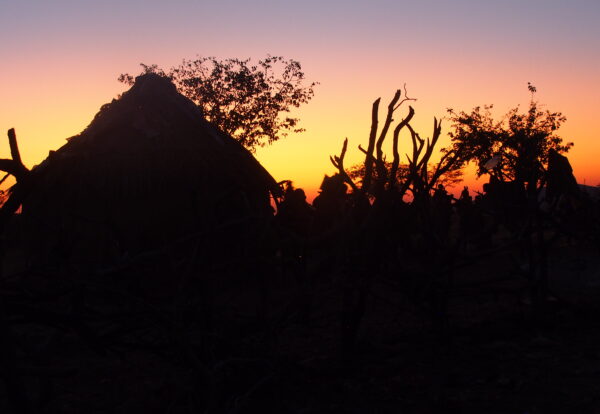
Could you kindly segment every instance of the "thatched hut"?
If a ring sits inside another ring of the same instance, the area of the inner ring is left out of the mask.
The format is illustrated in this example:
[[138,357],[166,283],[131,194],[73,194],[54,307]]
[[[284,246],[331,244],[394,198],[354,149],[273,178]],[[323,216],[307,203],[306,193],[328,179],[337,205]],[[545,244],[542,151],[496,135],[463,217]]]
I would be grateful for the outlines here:
[[[277,191],[276,182],[248,151],[237,142],[205,121],[199,108],[192,102],[180,94],[169,80],[153,74],[138,77],[133,87],[111,103],[104,105],[88,127],[80,134],[71,139],[30,172],[27,193],[22,200],[22,213],[18,219],[20,241],[8,240],[9,244],[17,242],[29,262],[65,261],[86,265],[106,264],[169,244],[192,235],[219,238],[218,245],[226,249],[229,238],[243,238],[249,221],[268,217],[271,213],[268,191]],[[236,246],[236,240],[230,240],[230,246]]]

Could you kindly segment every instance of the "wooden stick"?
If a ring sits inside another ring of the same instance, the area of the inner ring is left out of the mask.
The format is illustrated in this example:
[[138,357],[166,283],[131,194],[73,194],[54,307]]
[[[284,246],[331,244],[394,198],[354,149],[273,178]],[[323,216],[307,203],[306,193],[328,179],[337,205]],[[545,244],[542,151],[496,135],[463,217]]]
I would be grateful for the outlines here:
[[378,181],[381,180],[386,181],[387,170],[383,161],[383,153],[382,146],[385,139],[390,126],[393,121],[393,113],[395,110],[396,104],[400,98],[401,94],[401,90],[397,90],[393,98],[389,104],[385,121],[384,125],[378,138],[376,144],[376,155],[377,159],[376,164],[377,175]]
[[24,168],[25,168],[21,160],[20,154],[17,141],[15,130],[16,129],[12,128],[8,130],[9,147],[10,145],[11,155],[12,159],[18,164]]
[[348,140],[346,137],[343,144],[342,150],[339,157],[337,156],[330,157],[330,160],[334,166],[338,169],[339,173],[344,179],[351,187],[354,193],[359,191],[356,185],[351,179],[345,170],[343,162],[344,162],[344,158],[347,150]]
[[8,129],[8,137],[11,154],[12,159],[0,159],[0,170],[4,171],[13,175],[19,181],[26,177],[30,171],[23,165],[18,147],[17,140],[14,128]]
[[393,158],[392,165],[390,170],[389,185],[390,190],[394,187],[396,179],[396,175],[398,170],[400,157],[399,155],[398,148],[399,134],[402,128],[408,125],[414,115],[414,110],[412,106],[409,106],[409,112],[407,116],[398,124],[394,130],[393,137]]
[[373,164],[373,153],[375,148],[376,138],[378,126],[378,110],[381,99],[382,98],[378,98],[373,104],[372,109],[372,118],[371,129],[369,139],[369,143],[366,156],[365,163],[365,173],[362,184],[361,188],[361,192],[364,193],[368,191],[370,184],[372,176]]

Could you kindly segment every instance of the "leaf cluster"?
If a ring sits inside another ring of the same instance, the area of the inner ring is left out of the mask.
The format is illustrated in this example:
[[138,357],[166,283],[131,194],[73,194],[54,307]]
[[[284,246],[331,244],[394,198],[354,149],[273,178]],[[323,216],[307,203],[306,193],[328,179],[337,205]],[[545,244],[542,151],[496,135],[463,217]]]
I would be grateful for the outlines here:
[[521,113],[519,106],[510,110],[499,120],[495,120],[491,113],[493,105],[477,106],[470,112],[457,112],[452,109],[448,109],[453,130],[449,134],[452,144],[447,150],[460,151],[464,163],[471,161],[477,163],[477,175],[489,174],[502,181],[538,182],[546,171],[550,149],[564,154],[573,146],[573,142],[566,143],[555,133],[566,119],[562,113],[542,109],[538,102],[534,100],[535,87],[529,84],[529,89],[532,95],[528,110]]
[[[236,139],[251,151],[276,141],[292,132],[296,133],[305,131],[299,125],[299,118],[286,115],[292,110],[308,102],[313,97],[316,81],[306,85],[306,78],[299,62],[279,56],[268,56],[254,64],[248,59],[238,59],[232,58],[219,60],[214,57],[199,57],[193,60],[183,60],[181,64],[166,72],[156,65],[141,64],[144,73],[156,73],[170,78],[181,93],[193,101],[201,108],[206,119],[213,124]],[[132,84],[134,80],[133,75],[123,74],[118,78],[121,82]]]

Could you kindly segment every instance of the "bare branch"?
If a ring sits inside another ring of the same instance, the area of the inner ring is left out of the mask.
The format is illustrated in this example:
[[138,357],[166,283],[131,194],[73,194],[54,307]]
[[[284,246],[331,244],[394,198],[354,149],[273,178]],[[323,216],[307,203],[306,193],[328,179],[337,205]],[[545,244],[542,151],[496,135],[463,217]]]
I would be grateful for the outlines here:
[[[376,159],[372,160],[375,162],[377,171],[379,172],[382,169],[386,170],[385,163],[385,157],[384,155],[382,160]],[[367,155],[368,153],[369,152],[365,149],[359,144],[358,148],[363,154]]]
[[406,97],[404,98],[398,103],[394,109],[395,110],[401,106],[404,102],[409,101],[417,101],[417,99],[415,98],[409,98],[407,92],[406,84],[405,82],[403,86],[404,91],[404,95]]
[[[404,193],[412,185],[413,187],[412,192],[419,191],[423,185],[423,181],[420,173],[421,167],[421,163],[419,159],[425,145],[425,141],[414,130],[408,122],[407,127],[410,131],[413,148],[413,154],[412,158],[407,155],[409,170],[408,176],[401,188],[401,193]],[[420,188],[413,188],[418,186]]]
[[421,153],[424,146],[425,142],[424,140],[420,138],[419,134],[415,132],[411,125],[408,124],[406,125],[409,130],[411,134],[411,138],[413,146],[413,156],[410,164],[409,165],[413,164],[417,165],[419,157]]
[[409,124],[414,115],[414,110],[412,106],[409,106],[409,112],[407,116],[398,124],[394,130],[393,139],[393,156],[392,165],[390,171],[389,184],[389,188],[392,189],[395,184],[397,171],[399,166],[400,157],[399,155],[398,148],[399,134],[403,127]]
[[434,118],[434,131],[431,140],[428,139],[425,153],[420,161],[419,160],[418,166],[420,169],[423,165],[427,165],[433,153],[433,150],[438,140],[441,133],[441,120],[438,124],[437,118]]
[[378,139],[376,143],[376,148],[377,164],[376,164],[378,175],[378,180],[381,180],[385,181],[386,179],[387,170],[383,161],[383,156],[382,145],[384,141],[390,126],[393,121],[393,114],[395,110],[395,106],[399,99],[401,95],[401,91],[397,90],[394,96],[390,102],[388,108],[386,118],[382,129]]
[[370,186],[372,176],[373,162],[373,152],[375,148],[377,130],[378,128],[378,110],[381,99],[382,98],[378,98],[373,104],[372,109],[372,118],[371,129],[369,139],[369,143],[366,156],[365,163],[365,174],[362,185],[361,190],[363,193],[367,191]]
[[9,176],[11,175],[10,173],[6,173],[2,179],[0,179],[0,185],[4,183]]
[[339,158],[338,156],[330,156],[330,160],[334,166],[338,169],[339,173],[344,179],[351,187],[354,192],[359,192],[358,188],[349,176],[345,170],[343,162],[347,149],[348,142],[348,138],[345,138]]
[[448,151],[442,156],[435,169],[427,185],[428,189],[431,190],[442,175],[453,169],[459,161],[459,153],[454,151]]
[[11,154],[12,159],[0,159],[0,170],[1,170],[13,175],[19,181],[26,177],[29,171],[22,163],[18,147],[16,135],[14,128],[8,129],[8,137]]
[[23,166],[21,159],[17,141],[16,134],[14,128],[12,128],[8,130],[8,134],[9,144],[11,152],[11,156],[14,161],[22,166]]

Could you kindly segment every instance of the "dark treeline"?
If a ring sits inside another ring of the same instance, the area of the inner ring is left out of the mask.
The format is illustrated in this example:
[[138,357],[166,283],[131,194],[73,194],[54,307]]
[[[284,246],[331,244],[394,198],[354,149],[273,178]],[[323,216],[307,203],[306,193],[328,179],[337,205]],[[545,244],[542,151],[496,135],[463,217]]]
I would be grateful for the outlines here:
[[[438,148],[443,123],[434,118],[431,138],[424,138],[412,128],[413,107],[399,115],[410,98],[398,90],[380,122],[379,99],[373,104],[370,136],[358,149],[365,155],[362,165],[344,166],[348,140],[331,160],[338,172],[324,178],[318,196],[310,205],[303,190],[286,181],[277,184],[240,143],[202,119],[202,113],[165,78],[153,73],[138,77],[130,90],[101,110],[89,127],[30,171],[21,162],[14,130],[8,131],[12,159],[0,160],[0,168],[18,179],[0,211],[2,242],[0,373],[4,386],[0,393],[2,412],[31,413],[127,412],[185,413],[324,412],[589,412],[595,404],[598,355],[597,282],[600,203],[577,184],[565,153],[572,147],[554,134],[564,119],[560,113],[541,111],[533,98],[526,114],[513,110],[501,121],[493,121],[488,108],[450,113],[451,142],[448,148]],[[465,187],[457,199],[446,191],[469,161],[489,180],[480,194]],[[391,141],[392,154],[382,151],[386,140]],[[400,142],[402,132],[408,132],[408,144]]]

